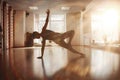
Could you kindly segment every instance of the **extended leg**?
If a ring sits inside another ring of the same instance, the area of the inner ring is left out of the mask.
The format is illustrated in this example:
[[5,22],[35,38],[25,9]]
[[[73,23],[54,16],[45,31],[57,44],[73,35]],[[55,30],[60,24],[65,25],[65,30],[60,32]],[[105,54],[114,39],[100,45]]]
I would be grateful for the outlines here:
[[72,48],[72,46],[71,45],[66,43],[63,41],[62,40],[59,44],[60,46],[65,48],[69,50],[74,53],[75,53],[79,54],[83,56],[85,55],[81,53]]
[[71,42],[75,32],[73,31],[75,30],[70,30],[72,31],[68,31],[62,34],[62,39],[69,38],[68,44],[71,44]]

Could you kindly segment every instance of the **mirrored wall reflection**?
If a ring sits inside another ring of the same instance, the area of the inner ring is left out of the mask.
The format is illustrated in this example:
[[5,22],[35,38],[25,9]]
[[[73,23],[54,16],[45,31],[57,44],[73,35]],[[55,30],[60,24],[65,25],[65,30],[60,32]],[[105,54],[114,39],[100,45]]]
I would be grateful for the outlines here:
[[49,77],[56,73],[57,71],[63,68],[67,65],[68,61],[67,50],[62,48],[63,47],[56,47],[58,46],[54,47],[50,46],[52,47],[46,47],[44,53],[43,62],[42,59],[37,59],[38,56],[41,56],[41,52],[40,48],[35,50],[34,51],[34,57],[33,70],[35,71],[33,71],[36,76],[37,77],[41,77],[39,78],[43,77],[42,78],[45,76]]
[[91,71],[90,71],[92,78],[96,79],[95,80],[99,79],[104,80],[108,80],[108,78],[113,77],[115,77],[119,70],[120,66],[120,55],[116,53],[108,52],[107,51],[95,50],[93,48],[91,56]]

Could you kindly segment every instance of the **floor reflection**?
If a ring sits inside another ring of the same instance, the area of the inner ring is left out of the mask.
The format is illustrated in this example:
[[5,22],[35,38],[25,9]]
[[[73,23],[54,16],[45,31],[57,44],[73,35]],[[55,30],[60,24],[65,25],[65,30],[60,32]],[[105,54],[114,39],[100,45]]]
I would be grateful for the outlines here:
[[[5,59],[4,63],[5,65],[4,71],[0,71],[3,72],[6,74],[5,71],[7,71],[7,75],[9,75],[10,79],[8,80],[120,80],[119,73],[120,75],[120,54],[101,50],[97,49],[88,48],[86,47],[74,46],[75,49],[85,54],[86,56],[87,57],[82,57],[78,54],[75,54],[61,47],[57,46],[50,46],[45,48],[45,53],[43,59],[37,59],[38,56],[41,56],[41,47],[25,48],[18,48],[5,52],[7,53]],[[7,79],[5,78],[1,78],[5,80]],[[2,64],[3,59],[0,63]],[[0,67],[0,68],[4,68],[2,67]],[[5,76],[6,78],[6,75]]]
[[[43,60],[44,64],[44,69],[45,67],[46,74],[48,77],[53,75],[54,73],[55,75],[55,72],[64,67],[65,67],[68,61],[67,62],[68,58],[67,60],[67,54],[66,50],[60,47],[55,47],[57,48],[53,47],[46,47],[45,51],[44,54],[45,52]],[[37,74],[35,75],[39,77],[41,76],[37,73],[40,72],[40,74],[44,75],[41,73],[42,69],[39,69],[39,67],[41,64],[40,60],[36,58],[41,55],[40,52],[41,54],[40,49],[36,49],[35,51],[34,49],[34,66],[33,64],[34,68],[33,67],[34,71],[34,74]],[[42,75],[41,77],[43,77]]]
[[81,57],[76,57],[78,58],[73,59],[70,61],[69,62],[66,67],[60,70],[54,75],[53,74],[53,79],[51,80],[83,80],[87,79],[87,75],[89,74],[90,68],[85,62],[84,64],[85,59]]
[[118,73],[120,65],[120,55],[115,53],[105,51],[99,50],[94,50],[93,48],[91,56],[91,69],[90,73],[91,71],[91,76],[95,79],[108,80],[110,80],[108,79],[112,76],[113,77],[116,77],[114,76]]

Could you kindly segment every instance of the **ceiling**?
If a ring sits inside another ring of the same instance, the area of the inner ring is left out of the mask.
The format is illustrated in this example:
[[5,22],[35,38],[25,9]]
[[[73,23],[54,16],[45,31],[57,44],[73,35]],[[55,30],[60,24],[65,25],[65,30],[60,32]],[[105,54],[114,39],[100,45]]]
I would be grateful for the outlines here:
[[[14,8],[12,9],[19,10],[25,10],[29,12],[40,13],[42,13],[46,11],[46,9],[50,9],[52,11],[50,12],[56,13],[60,13],[73,12],[77,12],[82,10],[86,8],[85,7],[93,0],[7,0],[7,2]],[[30,11],[29,6],[37,6],[38,8],[38,10],[31,10]],[[70,7],[70,9],[68,10],[61,10],[61,7]]]

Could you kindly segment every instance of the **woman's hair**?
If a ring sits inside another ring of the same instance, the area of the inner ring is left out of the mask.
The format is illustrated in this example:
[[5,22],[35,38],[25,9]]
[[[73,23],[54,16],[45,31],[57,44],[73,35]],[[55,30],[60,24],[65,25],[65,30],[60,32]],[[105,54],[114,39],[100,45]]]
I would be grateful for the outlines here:
[[33,35],[33,38],[40,38],[40,33],[36,31],[34,31],[32,35]]

